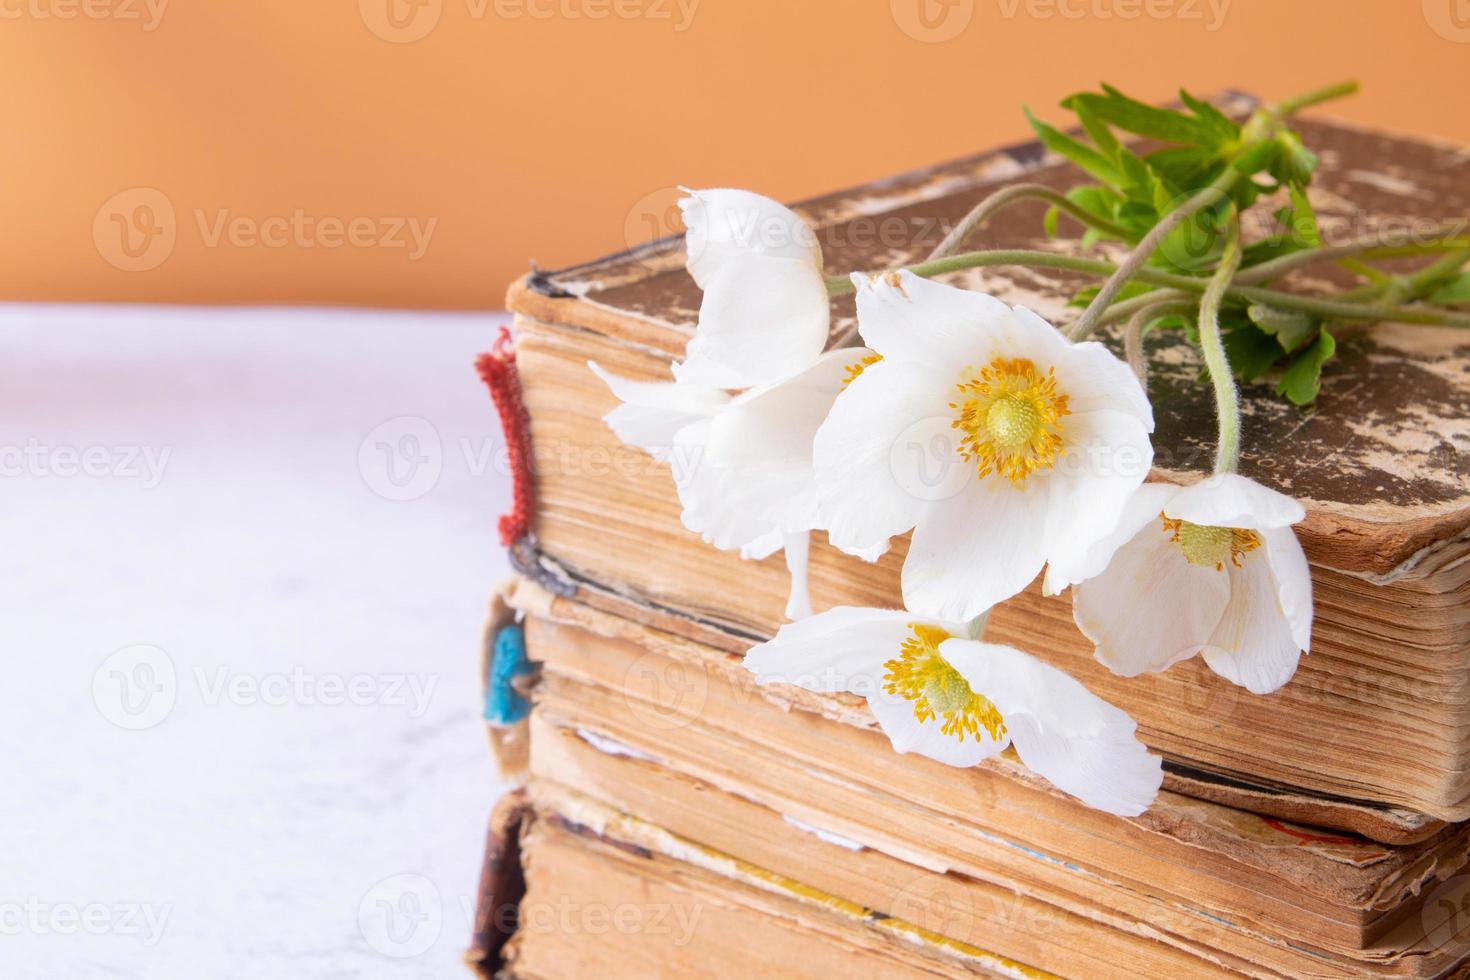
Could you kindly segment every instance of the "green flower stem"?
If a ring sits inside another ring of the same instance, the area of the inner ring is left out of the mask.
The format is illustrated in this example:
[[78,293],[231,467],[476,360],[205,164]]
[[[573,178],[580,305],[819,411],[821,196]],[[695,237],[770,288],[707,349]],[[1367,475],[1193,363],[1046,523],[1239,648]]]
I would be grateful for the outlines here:
[[1158,318],[1167,314],[1189,312],[1195,308],[1193,302],[1177,299],[1163,299],[1152,302],[1139,308],[1129,320],[1124,333],[1125,358],[1146,392],[1149,378],[1149,367],[1143,346],[1143,341],[1149,325]]
[[1219,432],[1215,468],[1216,473],[1234,473],[1238,466],[1241,425],[1238,392],[1224,346],[1219,319],[1221,303],[1241,260],[1239,218],[1232,213],[1227,228],[1223,252],[1219,263],[1200,302],[1198,321],[1201,347],[1215,393]]
[[[1167,236],[1193,215],[1218,203],[1229,195],[1245,174],[1232,165],[1228,165],[1213,181],[1155,224],[1102,287],[1069,332],[1072,341],[1084,340],[1096,327],[1103,314],[1130,280],[1135,278]],[[1235,160],[1246,157],[1262,144],[1276,138],[1278,128],[1286,117],[1305,107],[1356,92],[1357,82],[1347,82],[1311,91],[1257,111],[1242,130],[1241,145],[1234,155]]]
[[1227,167],[1214,181],[1156,223],[1104,284],[1069,332],[1070,340],[1079,341],[1089,336],[1096,327],[1101,316],[1117,297],[1128,282],[1135,278],[1143,278],[1144,265],[1162,243],[1166,237],[1193,215],[1225,199],[1243,174],[1233,167]]
[[928,258],[932,261],[955,253],[978,227],[1001,209],[1022,200],[1042,200],[1074,218],[1086,226],[1119,238],[1126,237],[1126,230],[1112,222],[1092,214],[1073,202],[1059,191],[1041,184],[1026,183],[1006,187],[988,196],[974,207],[931,253]]
[[1192,311],[1197,304],[1196,295],[1188,291],[1167,289],[1157,289],[1118,303],[1111,307],[1101,319],[1099,325],[1104,326],[1127,320],[1139,311],[1153,305],[1167,303],[1175,303]]
[[1354,79],[1307,92],[1280,102],[1265,111],[1277,121],[1311,106],[1354,94],[1359,91],[1359,83]]
[[[1398,233],[1390,233],[1306,249],[1286,254],[1241,270],[1234,280],[1237,285],[1253,285],[1270,281],[1298,268],[1321,262],[1350,257],[1378,257],[1389,251],[1396,256],[1408,256],[1444,250],[1447,242],[1464,247],[1464,243],[1458,243],[1449,235],[1465,227],[1461,222],[1436,229],[1446,234],[1436,235],[1434,241],[1411,245],[1394,246],[1389,244]],[[1432,266],[1423,271],[1429,274]]]
[[1456,274],[1470,259],[1470,246],[1462,246],[1409,277],[1409,297],[1418,297],[1434,289],[1444,280]]
[[[1224,293],[1228,299],[1261,303],[1282,309],[1295,310],[1332,318],[1424,324],[1470,328],[1470,315],[1430,306],[1398,306],[1378,308],[1356,303],[1292,294],[1262,287],[1232,286]],[[1059,269],[1106,277],[1121,268],[1106,261],[1033,250],[995,250],[965,253],[907,267],[909,272],[922,277],[931,277],[971,268],[997,266],[1015,266]],[[1202,294],[1210,280],[1142,267],[1133,278],[1150,284]],[[827,280],[829,295],[840,296],[855,290],[850,279],[833,277]]]

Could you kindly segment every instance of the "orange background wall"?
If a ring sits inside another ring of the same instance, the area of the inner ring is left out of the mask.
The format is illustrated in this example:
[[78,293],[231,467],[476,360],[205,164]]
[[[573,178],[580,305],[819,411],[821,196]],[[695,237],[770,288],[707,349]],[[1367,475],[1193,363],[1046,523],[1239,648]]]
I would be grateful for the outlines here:
[[5,93],[0,151],[0,298],[228,303],[326,303],[448,308],[499,308],[506,285],[533,258],[552,268],[625,247],[664,223],[673,185],[741,185],[790,200],[1025,137],[1022,102],[1057,120],[1057,99],[1104,79],[1146,99],[1166,100],[1180,83],[1200,93],[1235,86],[1274,98],[1349,76],[1362,79],[1364,93],[1329,110],[1343,117],[1470,142],[1470,1],[1458,0],[842,0],[0,0],[0,79]]

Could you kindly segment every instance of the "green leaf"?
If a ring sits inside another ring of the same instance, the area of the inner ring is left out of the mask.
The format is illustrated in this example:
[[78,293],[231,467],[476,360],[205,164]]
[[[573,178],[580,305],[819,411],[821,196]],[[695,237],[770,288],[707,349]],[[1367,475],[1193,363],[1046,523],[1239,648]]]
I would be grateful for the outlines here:
[[1103,120],[1099,118],[1079,95],[1065,99],[1060,105],[1076,114],[1084,130],[1102,154],[1114,160],[1120,147],[1120,143]]
[[1281,151],[1280,145],[1275,140],[1256,143],[1250,146],[1232,161],[1234,168],[1241,173],[1248,176],[1266,171],[1270,167]]
[[1116,223],[1116,213],[1121,197],[1110,188],[1099,185],[1083,185],[1069,190],[1066,194],[1067,198],[1085,211],[1099,219]]
[[1159,108],[1131,99],[1110,86],[1103,85],[1105,96],[1086,94],[1073,97],[1079,102],[1085,103],[1095,115],[1130,133],[1163,141],[1191,145],[1209,145],[1212,139],[1208,130],[1197,120],[1177,111]]
[[1276,139],[1279,150],[1277,158],[1273,161],[1272,174],[1279,182],[1290,185],[1294,188],[1303,187],[1309,183],[1318,163],[1318,157],[1305,147],[1299,135],[1293,131],[1287,130],[1279,134]]
[[1301,348],[1317,335],[1321,323],[1315,318],[1305,313],[1275,308],[1261,304],[1252,304],[1247,311],[1250,320],[1265,333],[1275,337],[1283,352],[1291,353]]
[[1152,203],[1158,213],[1162,204],[1166,204],[1176,195],[1170,194],[1163,183],[1145,160],[1126,149],[1120,149],[1118,159],[1124,180],[1123,189],[1131,200]]
[[1201,124],[1214,138],[1217,146],[1225,146],[1238,140],[1240,135],[1240,127],[1230,119],[1213,106],[1192,96],[1188,91],[1181,89],[1179,93],[1181,100],[1199,120]]
[[1122,177],[1111,162],[1096,151],[1070,136],[1039,120],[1027,108],[1025,112],[1028,120],[1041,141],[1047,148],[1065,157],[1098,179],[1116,186],[1121,185]]
[[1057,206],[1051,206],[1045,214],[1043,223],[1044,231],[1048,238],[1054,238],[1058,237],[1058,226],[1060,210]]
[[1438,288],[1429,298],[1430,302],[1438,304],[1452,305],[1464,303],[1470,303],[1470,270],[1461,273]]
[[1326,362],[1334,356],[1336,345],[1334,339],[1324,326],[1312,344],[1292,359],[1276,389],[1277,393],[1299,406],[1308,405],[1315,401],[1320,391],[1321,371]]
[[1320,247],[1322,243],[1319,224],[1314,210],[1303,188],[1293,185],[1288,188],[1291,203],[1289,227],[1293,238],[1301,243],[1304,248]]
[[1232,371],[1243,383],[1253,381],[1265,374],[1279,360],[1284,356],[1280,345],[1270,336],[1264,333],[1254,324],[1248,321],[1238,321],[1223,331],[1223,342]]
[[1164,181],[1175,187],[1202,187],[1211,182],[1221,169],[1216,151],[1199,147],[1172,147],[1148,154],[1144,158],[1153,171]]

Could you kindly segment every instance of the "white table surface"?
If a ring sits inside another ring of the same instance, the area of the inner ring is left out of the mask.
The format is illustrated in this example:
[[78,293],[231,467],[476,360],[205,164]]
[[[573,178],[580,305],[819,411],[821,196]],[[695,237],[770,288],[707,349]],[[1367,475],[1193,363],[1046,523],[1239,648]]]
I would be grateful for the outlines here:
[[507,497],[498,424],[471,364],[504,317],[332,311],[0,306],[0,628],[8,669],[0,686],[0,842],[0,976],[9,977],[461,977],[487,814],[497,792],[479,715],[475,644],[489,588],[508,572],[493,527]]

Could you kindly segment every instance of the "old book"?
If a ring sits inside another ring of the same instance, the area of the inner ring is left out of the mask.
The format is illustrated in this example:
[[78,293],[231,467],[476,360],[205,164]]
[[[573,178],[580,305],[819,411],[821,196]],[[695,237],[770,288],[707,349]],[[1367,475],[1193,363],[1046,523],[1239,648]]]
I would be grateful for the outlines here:
[[1084,917],[1068,916],[1024,897],[993,888],[986,896],[1000,914],[985,923],[986,942],[1032,950],[1051,970],[943,934],[955,915],[916,892],[895,914],[840,898],[810,884],[690,840],[574,792],[547,784],[533,789],[534,806],[525,836],[526,894],[521,904],[522,926],[507,945],[501,976],[519,978],[780,976],[828,980],[831,976],[884,977],[1135,978],[1141,976],[1227,977],[1236,975],[1226,957],[1210,954],[1194,957],[1168,950],[1161,957],[1148,939],[1117,932]]
[[[1073,627],[1069,596],[1043,599],[1037,586],[996,610],[987,636],[1028,650],[1063,668],[1138,720],[1143,740],[1165,755],[1175,776],[1206,796],[1397,842],[1425,838],[1445,822],[1470,818],[1470,460],[1470,341],[1461,330],[1393,325],[1343,339],[1316,409],[1303,414],[1258,384],[1244,389],[1248,449],[1241,472],[1303,500],[1310,516],[1298,529],[1311,564],[1318,611],[1311,653],[1288,686],[1265,698],[1243,692],[1193,660],[1158,675],[1120,679],[1092,659],[1090,643]],[[669,469],[619,442],[600,420],[617,402],[585,365],[595,359],[617,375],[665,380],[692,332],[701,295],[684,270],[680,241],[672,239],[573,269],[531,276],[511,289],[520,365],[536,463],[536,534],[547,565],[587,596],[622,596],[664,612],[691,636],[713,627],[733,649],[770,636],[781,622],[787,575],[779,557],[758,563],[713,550],[682,528]],[[943,229],[985,195],[1016,179],[1069,187],[1074,173],[1028,144],[809,201],[797,208],[817,229],[830,272],[891,267],[923,256]],[[1413,227],[1470,210],[1470,157],[1460,148],[1306,120],[1300,128],[1324,160],[1312,193],[1326,229],[1345,237],[1368,225]],[[1163,336],[1149,391],[1158,419],[1156,477],[1189,482],[1207,467],[1213,434],[1211,394],[1196,382],[1197,359],[1178,337]],[[873,566],[830,549],[816,533],[810,566],[815,607],[840,605],[898,606],[903,544]],[[987,269],[957,274],[954,280],[1060,320],[1079,281],[1064,274]],[[1039,205],[1000,213],[983,231],[984,247],[1047,248]],[[834,304],[835,331],[852,322],[851,297]]]
[[[1148,814],[1128,820],[1093,811],[1047,786],[1004,757],[967,771],[892,753],[860,699],[756,685],[737,659],[721,650],[522,585],[511,600],[526,612],[527,645],[543,667],[530,724],[532,794],[569,791],[852,903],[922,924],[947,937],[1062,975],[1194,975],[1209,965],[1253,976],[1441,976],[1470,953],[1470,923],[1462,922],[1457,901],[1470,890],[1464,868],[1470,828],[1446,829],[1420,844],[1395,847],[1281,821],[1166,792]],[[1024,917],[1007,901],[1016,895],[1039,904]],[[1149,970],[1128,959],[1141,951]],[[1087,964],[1088,955],[1114,965]]]

